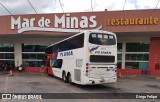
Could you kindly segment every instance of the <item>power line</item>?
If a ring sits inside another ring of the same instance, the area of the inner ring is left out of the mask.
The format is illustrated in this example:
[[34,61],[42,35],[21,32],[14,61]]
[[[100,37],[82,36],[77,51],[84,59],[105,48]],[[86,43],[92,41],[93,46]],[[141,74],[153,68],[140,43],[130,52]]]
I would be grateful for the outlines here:
[[126,0],[125,1],[123,7],[123,11],[126,3]]
[[64,14],[64,11],[60,0],[59,1],[60,5],[63,12]]
[[158,5],[160,1],[160,0],[157,2],[157,4],[155,8],[156,10]]
[[4,10],[8,10],[7,11],[11,16],[12,14],[0,1],[0,4],[6,9]]
[[93,13],[93,11],[92,0],[91,1],[91,7]]
[[30,5],[37,15],[37,12],[33,6],[30,2],[31,1],[27,0]]

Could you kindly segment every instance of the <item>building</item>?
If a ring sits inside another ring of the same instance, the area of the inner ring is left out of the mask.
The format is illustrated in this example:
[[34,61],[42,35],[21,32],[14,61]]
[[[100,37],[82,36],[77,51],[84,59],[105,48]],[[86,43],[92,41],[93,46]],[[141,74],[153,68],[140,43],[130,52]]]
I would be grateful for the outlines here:
[[114,11],[92,12],[68,13],[44,14],[33,14],[23,15],[5,16],[1,16],[0,19],[0,63],[11,63],[17,66],[23,64],[26,71],[39,71],[39,69],[42,65],[42,59],[44,55],[44,48],[48,45],[70,36],[81,30],[92,29],[96,29],[105,30],[113,32],[117,34],[118,42],[118,72],[130,74],[141,74],[143,70],[148,70],[148,74],[160,74],[160,16],[159,14],[160,10],[126,10],[122,11]]

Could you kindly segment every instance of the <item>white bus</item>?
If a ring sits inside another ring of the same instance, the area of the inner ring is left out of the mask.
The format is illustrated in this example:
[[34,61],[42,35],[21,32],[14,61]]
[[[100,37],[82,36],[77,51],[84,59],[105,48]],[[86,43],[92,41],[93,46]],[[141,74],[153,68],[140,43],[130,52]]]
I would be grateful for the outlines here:
[[48,75],[53,75],[57,77],[62,78],[64,82],[80,84],[81,85],[101,84],[108,83],[115,83],[117,79],[117,73],[116,75],[117,67],[117,39],[115,34],[107,31],[85,31],[70,37],[51,45],[46,48],[46,62],[45,69],[46,67]]

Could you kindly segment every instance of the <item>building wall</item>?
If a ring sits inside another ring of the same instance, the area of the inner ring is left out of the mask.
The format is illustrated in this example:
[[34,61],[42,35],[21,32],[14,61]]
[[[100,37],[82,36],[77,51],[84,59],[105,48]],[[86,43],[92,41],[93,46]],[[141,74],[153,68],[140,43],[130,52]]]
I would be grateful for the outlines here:
[[[122,64],[121,62],[122,66],[121,64],[121,69],[117,69],[119,70],[117,71],[119,75],[119,73],[124,74],[142,74],[142,70],[140,69],[129,69],[125,66],[126,58],[126,44],[129,43],[146,43],[144,42],[150,43],[150,36],[146,36],[144,33],[143,35],[139,34],[141,36],[136,36],[138,37],[132,35],[132,36],[127,35],[125,36],[118,36],[117,40],[118,38],[118,43],[122,43]],[[136,34],[138,35],[138,33]]]
[[150,73],[153,74],[160,74],[160,37],[152,37],[150,43],[150,56],[149,60],[150,64],[149,65],[150,69]]
[[[55,28],[62,28],[62,27],[62,23],[59,24],[58,27],[55,24],[55,19],[57,16],[60,20],[61,16],[65,18],[63,19],[65,27],[63,27],[63,29],[84,29],[82,30],[91,29],[95,29],[101,27],[102,27],[101,30],[105,30],[113,32],[156,32],[160,31],[159,27],[160,23],[159,24],[160,16],[159,14],[160,10],[156,9],[157,10],[137,10],[109,11],[93,12],[73,13],[67,13],[43,14],[33,14],[23,15],[5,16],[1,16],[0,19],[0,34],[17,34],[19,29],[23,28],[22,25],[26,25],[30,27],[34,27]],[[37,29],[37,32],[36,30],[34,31],[30,30],[20,34],[44,34],[44,32],[47,34],[64,34],[64,32],[50,32],[46,31],[42,32],[42,31]],[[78,20],[78,27],[70,27],[72,26],[67,27],[67,24],[70,25],[72,24],[71,20],[66,20],[73,18],[71,17],[76,17]],[[95,16],[94,21],[95,19],[96,24],[94,27],[90,26],[94,22],[91,22],[92,20],[91,16]],[[49,26],[44,25],[44,23],[46,19],[50,20]],[[85,23],[87,23],[85,27],[81,27],[80,24],[85,21]],[[38,25],[41,20],[43,21],[43,25],[45,26]],[[31,24],[30,20],[31,21],[34,19],[33,25],[29,25]],[[14,27],[12,27],[13,23],[14,20]],[[86,20],[82,19],[84,18],[84,15]],[[133,22],[133,23],[130,22],[134,21]]]
[[[160,51],[159,47],[160,43],[160,38],[156,38],[160,36],[159,31],[160,33],[159,25],[160,27],[159,19],[160,21],[160,16],[159,14],[160,10],[156,9],[158,10],[141,10],[111,11],[93,12],[73,13],[69,13],[63,14],[65,13],[49,14],[30,14],[26,15],[4,16],[0,16],[0,43],[10,43],[14,44],[15,54],[15,65],[19,66],[22,62],[22,57],[21,44],[24,43],[28,43],[32,44],[39,43],[39,44],[43,43],[49,43],[51,44],[60,40],[74,33],[62,32],[42,31],[37,29],[34,31],[30,30],[18,34],[18,32],[22,27],[22,25],[26,25],[31,24],[30,20],[35,18],[34,25],[29,25],[29,27],[50,28],[54,28],[54,29],[58,28],[68,30],[77,30],[82,29],[80,30],[96,29],[100,27],[101,30],[105,30],[117,33],[118,41],[122,43],[123,44],[122,57],[122,70],[118,70],[121,72],[122,71],[126,73],[130,73],[130,74],[134,73],[136,74],[141,73],[141,70],[126,70],[125,67],[125,53],[126,43],[131,42],[150,42],[149,61],[150,74],[151,73],[160,73],[157,67],[160,67],[159,62],[160,64]],[[69,24],[70,24],[74,23],[66,20],[71,18],[75,16],[78,20],[78,28],[76,27],[70,28],[72,27],[66,27],[68,23]],[[55,27],[55,19],[56,15],[59,19],[64,16],[65,27],[62,27],[62,23],[59,23],[58,27]],[[43,17],[44,19],[43,24],[47,18],[51,21],[50,26],[46,26],[40,27],[39,22]],[[91,26],[93,22],[89,21],[91,16],[96,16],[95,20],[96,22],[96,26],[94,27],[89,27]],[[80,27],[80,23],[85,23],[80,21],[82,20],[83,22],[83,18],[84,16],[87,20],[84,22],[88,24],[87,27]],[[12,27],[12,18],[14,18],[18,24],[14,24],[14,30]],[[131,19],[134,19],[134,23],[130,24],[131,23],[127,21]],[[16,19],[20,18],[20,20],[19,21]],[[50,35],[49,36],[51,37],[44,37],[46,36]],[[19,24],[20,28],[17,28]],[[62,37],[57,37],[60,36]]]

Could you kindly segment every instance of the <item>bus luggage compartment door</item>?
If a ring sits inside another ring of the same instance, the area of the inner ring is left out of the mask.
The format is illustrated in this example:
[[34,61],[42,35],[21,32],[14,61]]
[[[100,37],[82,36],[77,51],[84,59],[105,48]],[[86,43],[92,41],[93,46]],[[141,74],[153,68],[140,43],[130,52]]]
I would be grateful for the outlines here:
[[115,66],[113,65],[89,65],[89,77],[98,78],[110,78],[114,76],[115,74]]

